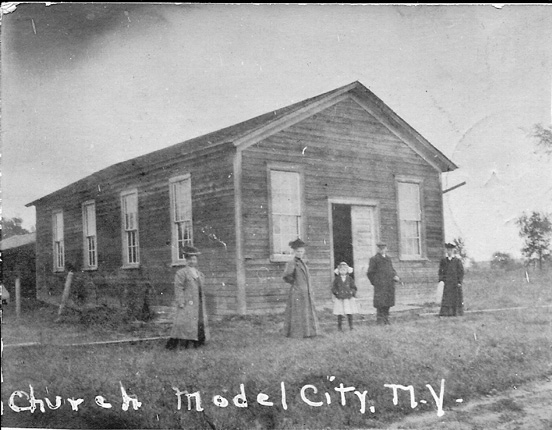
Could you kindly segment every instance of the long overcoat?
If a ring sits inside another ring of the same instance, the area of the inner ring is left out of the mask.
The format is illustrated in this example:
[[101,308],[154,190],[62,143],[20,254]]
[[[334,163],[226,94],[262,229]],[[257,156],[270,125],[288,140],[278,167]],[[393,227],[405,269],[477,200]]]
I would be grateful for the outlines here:
[[462,287],[458,285],[463,283],[464,269],[461,260],[455,257],[449,259],[446,257],[441,259],[438,274],[439,280],[444,282],[442,301],[441,305],[449,307],[458,307],[462,305],[463,298],[462,295]]
[[396,272],[393,266],[392,261],[389,256],[384,256],[378,253],[370,259],[367,275],[374,288],[373,306],[377,308],[382,307],[391,307],[395,305],[395,284],[394,277],[396,276]]
[[284,328],[284,334],[288,337],[311,337],[320,334],[320,328],[314,303],[309,271],[305,263],[300,258],[295,258],[286,264],[283,278],[285,282],[291,284],[285,313]]
[[198,340],[200,318],[204,326],[205,340],[209,340],[209,332],[208,321],[206,312],[205,297],[203,293],[204,280],[204,276],[201,272],[197,271],[199,276],[196,279],[192,270],[188,266],[177,271],[174,282],[175,292],[174,306],[175,308],[173,325],[171,331],[170,337],[175,338],[189,340]]

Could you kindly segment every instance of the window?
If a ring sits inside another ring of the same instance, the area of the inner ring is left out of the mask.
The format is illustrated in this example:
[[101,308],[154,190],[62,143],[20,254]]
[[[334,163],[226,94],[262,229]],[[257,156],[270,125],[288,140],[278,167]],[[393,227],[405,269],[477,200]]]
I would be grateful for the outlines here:
[[398,182],[398,201],[400,229],[400,250],[401,258],[406,259],[418,259],[422,257],[422,214],[420,200],[420,184],[411,182]]
[[64,253],[64,231],[63,214],[62,210],[57,212],[53,213],[52,223],[53,227],[53,241],[54,271],[64,271],[65,266]]
[[97,245],[96,220],[95,201],[84,203],[82,207],[83,217],[84,260],[84,269],[97,269],[98,265],[97,260]]
[[301,185],[301,176],[300,172],[277,170],[270,170],[271,213],[271,231],[272,255],[282,255],[291,254],[289,243],[302,235],[302,208]]
[[183,250],[183,246],[193,246],[192,207],[191,184],[190,174],[170,179],[171,216],[172,230],[172,236],[171,240],[172,248],[172,256],[173,264],[183,263],[185,261]]
[[121,194],[122,219],[123,237],[123,267],[137,267],[139,264],[139,248],[138,225],[138,195],[137,190],[133,190]]

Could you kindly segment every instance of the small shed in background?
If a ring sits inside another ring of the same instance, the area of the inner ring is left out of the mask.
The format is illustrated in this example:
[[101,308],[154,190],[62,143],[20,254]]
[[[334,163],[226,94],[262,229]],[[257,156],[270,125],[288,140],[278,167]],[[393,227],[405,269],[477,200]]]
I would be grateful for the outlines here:
[[8,291],[13,300],[15,297],[15,281],[18,276],[20,278],[21,296],[25,298],[36,298],[36,233],[29,233],[29,234],[13,236],[0,241],[1,261],[1,282]]

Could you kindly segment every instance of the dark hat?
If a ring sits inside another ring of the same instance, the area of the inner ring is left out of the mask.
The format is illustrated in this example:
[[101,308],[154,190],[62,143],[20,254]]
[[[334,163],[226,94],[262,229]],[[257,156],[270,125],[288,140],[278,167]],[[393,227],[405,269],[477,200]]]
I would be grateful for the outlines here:
[[456,248],[456,245],[452,243],[446,243],[445,246],[445,248],[449,249],[453,249]]
[[297,248],[306,246],[306,243],[299,238],[296,239],[296,240],[289,242],[289,246],[293,249],[297,249]]
[[387,246],[388,245],[384,242],[378,242],[376,245],[377,247],[382,248]]
[[185,255],[185,257],[190,256],[194,256],[201,255],[201,252],[196,248],[192,246],[184,246],[182,249],[182,251]]

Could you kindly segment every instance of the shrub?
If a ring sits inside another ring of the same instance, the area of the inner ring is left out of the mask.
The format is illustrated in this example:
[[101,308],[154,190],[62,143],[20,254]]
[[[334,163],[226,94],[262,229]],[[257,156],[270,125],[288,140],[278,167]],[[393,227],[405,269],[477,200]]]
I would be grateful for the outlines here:
[[495,269],[500,269],[504,270],[513,269],[515,265],[513,259],[509,253],[501,252],[495,252],[492,259],[491,263],[491,267]]

